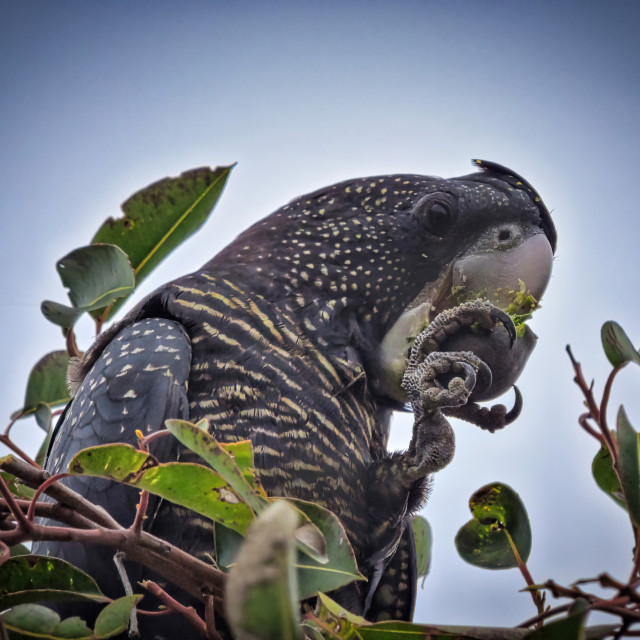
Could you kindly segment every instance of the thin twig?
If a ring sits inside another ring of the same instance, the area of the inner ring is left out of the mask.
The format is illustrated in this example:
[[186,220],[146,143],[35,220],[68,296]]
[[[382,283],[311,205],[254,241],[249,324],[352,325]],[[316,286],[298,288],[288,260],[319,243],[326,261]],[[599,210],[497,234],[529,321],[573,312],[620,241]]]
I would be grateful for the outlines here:
[[12,441],[5,433],[0,436],[0,442],[10,449],[25,461],[31,465],[36,467],[41,468],[39,464],[34,460],[25,452]]
[[518,628],[528,628],[537,624],[543,621],[548,618],[564,612],[568,611],[572,605],[572,603],[567,603],[569,604],[560,605],[554,608],[547,609],[547,610],[523,622],[516,627]]
[[9,510],[16,521],[19,528],[26,532],[30,531],[31,527],[31,524],[25,515],[16,503],[14,497],[2,476],[0,476],[0,493],[5,501]]
[[609,430],[606,426],[602,424],[600,410],[595,399],[593,392],[593,386],[587,384],[582,371],[581,365],[574,357],[569,344],[566,349],[572,363],[575,374],[574,380],[581,390],[585,399],[592,418],[597,423],[601,430],[607,446],[611,454],[614,467],[617,468],[617,448]]
[[[140,585],[158,598],[168,608],[172,611],[181,615],[203,636],[207,637],[207,631],[205,623],[197,613],[193,607],[186,607],[177,601],[153,581],[142,581]],[[217,640],[222,640],[219,635]]]
[[578,420],[579,423],[585,431],[600,442],[601,446],[605,446],[605,441],[604,436],[593,428],[588,422],[591,417],[590,411],[581,415]]
[[28,511],[27,515],[27,519],[31,521],[33,520],[35,506],[39,498],[42,494],[44,492],[57,481],[69,476],[69,473],[63,473],[61,474],[57,474],[48,478],[37,488],[35,493],[31,500],[31,504]]
[[[600,423],[603,430],[609,431],[606,415],[613,382],[616,376],[626,363],[617,366],[613,369],[608,377],[603,393],[600,409]],[[616,454],[617,452],[617,445],[616,447]]]

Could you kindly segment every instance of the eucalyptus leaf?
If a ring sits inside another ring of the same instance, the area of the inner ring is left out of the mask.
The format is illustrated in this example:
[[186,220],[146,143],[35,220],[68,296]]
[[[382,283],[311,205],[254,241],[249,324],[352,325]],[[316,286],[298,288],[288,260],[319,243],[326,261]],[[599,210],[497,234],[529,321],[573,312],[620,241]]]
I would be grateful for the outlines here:
[[131,612],[136,605],[144,596],[136,593],[135,595],[124,596],[115,600],[104,608],[97,617],[94,630],[96,637],[100,639],[114,636],[128,629]]
[[473,565],[490,569],[504,569],[516,567],[518,563],[512,549],[509,539],[511,538],[522,560],[526,563],[531,549],[531,531],[527,512],[518,494],[509,485],[494,483],[482,487],[471,496],[469,503],[473,518],[458,531],[455,541],[457,550],[463,559]]
[[602,446],[595,456],[592,463],[592,473],[598,487],[613,499],[616,504],[627,510],[626,504],[619,479],[614,469],[610,451],[606,446]]
[[66,404],[70,399],[66,381],[66,374],[69,361],[69,357],[66,351],[54,351],[43,356],[34,366],[29,375],[23,408],[16,413],[14,417],[25,417],[36,412],[42,404],[52,407]]
[[611,364],[615,367],[633,362],[640,365],[640,355],[625,332],[619,324],[613,321],[608,321],[603,324],[601,331],[601,337],[603,346],[605,353]]
[[45,318],[54,324],[66,329],[72,328],[77,320],[82,315],[83,310],[53,301],[46,300],[41,303],[41,311]]
[[[182,444],[199,455],[206,462],[229,484],[240,498],[256,513],[263,511],[269,504],[267,499],[257,494],[253,486],[249,482],[236,462],[233,455],[213,438],[206,430],[207,420],[203,420],[198,426],[185,420],[166,420],[165,426]],[[250,449],[250,442],[246,442]]]
[[255,515],[218,473],[200,464],[172,462],[161,464],[151,455],[126,444],[114,444],[97,446],[80,451],[69,463],[69,472],[76,475],[100,476],[142,489],[197,512],[243,534],[244,534]]
[[97,602],[108,602],[108,598],[104,596],[93,578],[67,562],[56,558],[32,555],[20,555],[6,560],[0,567],[0,610],[22,603],[75,599],[90,600]]
[[[218,201],[233,166],[224,166],[213,170],[206,167],[185,172],[176,178],[166,178],[150,185],[131,196],[122,206],[123,216],[117,219],[108,218],[93,237],[92,243],[106,243],[118,246],[127,254],[134,272],[136,286],[172,251],[202,226]],[[126,299],[121,297],[115,304],[96,311],[93,315],[110,318]]]
[[135,284],[135,277],[127,255],[123,250],[113,244],[94,244],[74,250],[58,261],[56,267],[63,284],[68,290],[69,298],[75,308],[84,311],[91,311],[111,304],[119,298],[127,296],[133,291]]
[[417,573],[418,577],[425,577],[428,575],[431,563],[433,538],[430,525],[426,519],[420,516],[414,516],[412,520],[412,527],[416,551],[417,569]]
[[299,612],[297,580],[294,564],[295,552],[295,531],[301,521],[298,512],[283,500],[274,502],[257,518],[248,531],[246,539],[228,576],[225,598],[227,617],[236,640],[302,640],[303,636],[299,623]]
[[344,529],[336,516],[328,510],[316,504],[296,499],[282,499],[293,506],[314,524],[324,537],[326,548],[326,561],[320,561],[299,550],[297,556],[296,564],[298,571],[300,598],[304,599],[312,596],[319,592],[325,592],[333,590],[345,585],[355,580],[364,580],[363,576],[359,573],[354,553]]
[[639,460],[640,436],[631,426],[623,407],[620,407],[617,418],[617,438],[619,453],[619,468],[620,480],[629,513],[636,528],[640,527],[640,464]]

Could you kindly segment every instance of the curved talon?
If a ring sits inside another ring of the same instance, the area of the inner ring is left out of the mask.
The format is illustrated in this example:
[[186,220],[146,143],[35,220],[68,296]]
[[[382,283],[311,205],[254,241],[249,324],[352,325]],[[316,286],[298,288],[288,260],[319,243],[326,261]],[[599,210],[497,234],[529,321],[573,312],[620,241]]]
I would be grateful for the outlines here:
[[[472,391],[476,385],[476,370],[467,362],[458,361],[452,364],[451,371],[455,373],[462,373],[462,375],[458,375],[449,382],[448,388],[450,388],[456,378],[460,378],[463,380],[465,388],[468,392]],[[460,371],[464,369],[464,373]]]
[[504,327],[510,338],[510,347],[512,349],[517,339],[516,327],[511,317],[506,312],[501,309],[494,307],[491,313],[491,317],[495,323],[500,322]]
[[480,406],[479,404],[474,402],[458,407],[447,407],[442,410],[448,416],[456,417],[466,421],[492,433],[499,429],[503,428],[515,420],[519,415],[523,406],[522,396],[518,388],[514,384],[514,390],[516,397],[514,405],[508,412],[505,406],[501,404],[494,405],[489,408]]
[[516,385],[513,385],[513,389],[515,394],[515,401],[513,406],[509,412],[505,416],[505,426],[510,424],[518,418],[522,410],[523,406],[523,398],[521,393],[519,389]]

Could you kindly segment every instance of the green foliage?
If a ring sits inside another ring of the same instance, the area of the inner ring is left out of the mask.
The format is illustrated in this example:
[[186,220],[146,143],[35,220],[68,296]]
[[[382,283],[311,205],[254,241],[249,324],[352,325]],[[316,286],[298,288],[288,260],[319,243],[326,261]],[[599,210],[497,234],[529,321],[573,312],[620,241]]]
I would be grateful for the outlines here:
[[68,294],[74,309],[78,311],[92,311],[111,304],[117,299],[128,295],[134,290],[135,280],[133,271],[126,253],[116,246],[108,244],[94,244],[74,250],[58,261],[56,267],[62,283],[68,290]]
[[63,620],[52,610],[38,604],[27,604],[19,605],[2,615],[1,621],[8,633],[11,640],[27,640],[31,639],[54,640],[74,639],[83,640],[101,640],[113,637],[128,629],[131,612],[142,596],[138,595],[121,597],[105,607],[97,617],[93,632],[79,617],[74,617]]
[[619,324],[613,321],[609,321],[603,324],[601,332],[601,337],[604,350],[611,364],[616,367],[632,362],[640,365],[640,355],[631,342],[627,335]]
[[431,527],[427,520],[420,516],[415,516],[412,520],[414,537],[416,549],[417,571],[417,576],[426,578],[429,572],[431,563],[433,538]]
[[630,516],[635,527],[640,527],[640,473],[639,456],[640,436],[632,427],[627,417],[623,407],[620,407],[617,420],[617,439],[619,451],[619,479]]
[[[165,178],[132,195],[122,206],[123,216],[117,219],[108,218],[93,237],[92,244],[107,243],[120,247],[128,257],[135,274],[135,285],[139,285],[153,269],[177,247],[203,225],[218,201],[233,165],[212,170],[206,167],[185,172],[176,178]],[[95,317],[111,318],[126,298],[122,297],[116,303],[94,313]]]
[[63,560],[39,556],[18,556],[5,561],[0,567],[0,610],[27,602],[37,602],[46,600],[85,599],[101,602],[110,601],[102,593],[93,578]]
[[45,410],[45,412],[51,408],[65,404],[69,401],[69,394],[66,383],[66,373],[69,361],[69,357],[66,351],[54,351],[43,356],[34,366],[29,374],[23,407],[13,414],[13,418],[21,418]]
[[592,463],[592,472],[597,485],[608,495],[614,500],[614,502],[626,510],[627,507],[622,490],[619,479],[614,468],[610,451],[608,447],[603,445],[596,454]]
[[80,452],[69,462],[69,471],[74,475],[98,476],[120,482],[147,491],[204,515],[244,535],[254,516],[252,510],[219,475],[210,469],[199,464],[171,462],[161,464],[151,455],[126,444],[93,446]]
[[237,640],[302,640],[303,636],[299,624],[299,614],[297,576],[294,568],[295,548],[295,532],[300,523],[299,513],[284,501],[274,501],[252,525],[229,574],[227,589],[226,608],[230,624]]
[[506,484],[494,483],[485,486],[474,493],[469,500],[469,505],[473,518],[459,530],[455,539],[457,550],[463,559],[473,565],[489,569],[506,569],[516,567],[520,564],[513,550],[514,544],[522,561],[526,562],[530,553],[532,541],[531,530],[527,513],[524,505],[518,494]]

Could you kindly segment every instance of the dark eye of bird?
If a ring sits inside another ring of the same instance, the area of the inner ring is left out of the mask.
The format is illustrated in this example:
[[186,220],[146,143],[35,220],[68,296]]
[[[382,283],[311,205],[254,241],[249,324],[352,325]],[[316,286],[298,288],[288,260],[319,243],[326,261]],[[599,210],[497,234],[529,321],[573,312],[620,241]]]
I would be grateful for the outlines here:
[[427,227],[430,233],[440,236],[445,235],[453,224],[454,220],[453,212],[449,204],[441,201],[432,201],[424,204],[423,213]]

